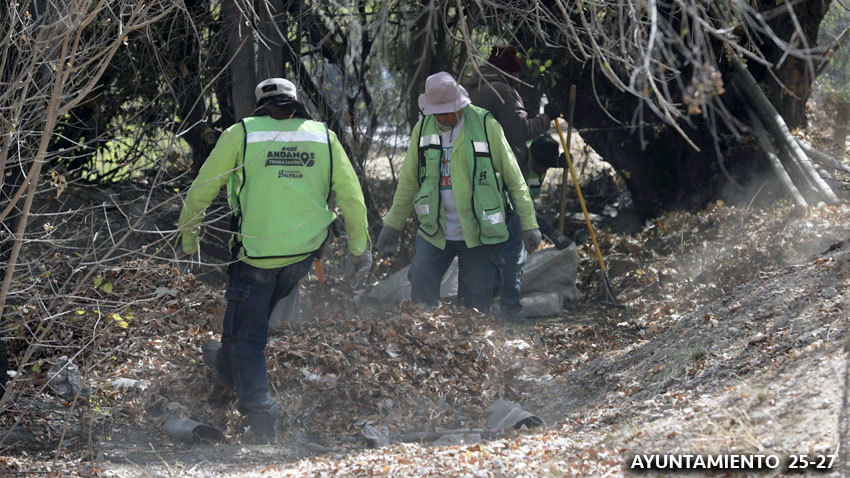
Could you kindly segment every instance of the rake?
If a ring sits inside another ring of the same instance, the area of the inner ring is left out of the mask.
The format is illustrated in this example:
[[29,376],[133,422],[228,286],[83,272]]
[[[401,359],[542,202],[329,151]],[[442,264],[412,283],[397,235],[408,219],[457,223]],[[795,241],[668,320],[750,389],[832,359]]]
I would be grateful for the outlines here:
[[[602,303],[614,307],[624,307],[618,300],[618,295],[611,285],[603,258],[590,217],[588,212],[571,158],[569,147],[572,127],[576,93],[576,86],[571,84],[569,96],[568,127],[566,141],[558,118],[553,118],[567,162],[569,173],[572,178],[585,219],[587,228],[590,234],[598,262],[598,266],[601,272],[603,291]],[[562,192],[560,204],[559,230],[563,235],[565,223],[567,171],[565,168],[562,180]]]

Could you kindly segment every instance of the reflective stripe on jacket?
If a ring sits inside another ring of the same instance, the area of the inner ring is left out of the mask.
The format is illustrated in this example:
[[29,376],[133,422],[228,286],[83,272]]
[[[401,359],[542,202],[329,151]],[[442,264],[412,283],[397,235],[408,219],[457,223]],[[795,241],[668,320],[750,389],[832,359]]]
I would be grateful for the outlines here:
[[543,181],[545,180],[546,174],[545,170],[541,175],[532,169],[534,168],[529,168],[526,177],[526,182],[528,186],[531,199],[533,200],[540,196]]

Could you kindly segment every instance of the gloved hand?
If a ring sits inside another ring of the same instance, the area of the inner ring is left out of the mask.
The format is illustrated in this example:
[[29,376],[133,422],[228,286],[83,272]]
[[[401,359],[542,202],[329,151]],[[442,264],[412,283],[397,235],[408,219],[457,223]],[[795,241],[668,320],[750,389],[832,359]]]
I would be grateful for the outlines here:
[[379,235],[377,243],[377,249],[381,254],[388,255],[398,252],[400,247],[401,231],[384,224]]
[[557,162],[557,167],[561,168],[565,168],[568,167],[568,164],[565,153],[561,153],[558,157]]
[[551,101],[544,106],[544,113],[552,119],[559,117],[562,113],[560,107],[553,101]]
[[541,242],[542,236],[539,229],[531,229],[533,230],[522,231],[522,241],[525,248],[528,253],[534,252],[539,246]]
[[372,266],[372,256],[370,251],[366,250],[363,254],[356,256],[350,253],[347,255],[344,266],[344,275],[349,279],[353,278],[356,283],[363,281],[367,276]]
[[550,238],[555,246],[558,250],[562,250],[569,246],[573,242],[571,238],[561,233],[556,233],[554,238]]

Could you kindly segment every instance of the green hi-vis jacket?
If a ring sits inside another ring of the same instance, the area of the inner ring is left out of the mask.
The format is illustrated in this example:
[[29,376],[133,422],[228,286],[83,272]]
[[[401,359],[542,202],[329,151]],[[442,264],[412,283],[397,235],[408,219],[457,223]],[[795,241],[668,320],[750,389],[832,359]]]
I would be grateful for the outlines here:
[[[470,105],[463,109],[464,122],[452,149],[450,164],[452,188],[465,243],[469,247],[501,243],[507,240],[505,189],[511,193],[524,231],[538,228],[532,202],[521,172],[500,125],[486,110]],[[400,230],[411,213],[415,209],[419,223],[419,235],[436,247],[443,249],[445,245],[445,211],[441,203],[439,187],[441,148],[440,132],[433,114],[420,119],[413,129],[391,208],[384,218],[384,224]]]
[[238,258],[251,265],[262,268],[281,267],[299,261],[320,248],[328,236],[328,227],[336,216],[328,207],[330,192],[334,192],[345,222],[350,253],[361,256],[367,247],[368,235],[365,203],[356,173],[335,134],[322,123],[303,119],[276,120],[267,116],[247,118],[225,130],[199,172],[188,193],[178,223],[182,236],[182,246],[185,253],[192,254],[198,249],[199,226],[206,210],[223,185],[227,184],[229,203],[234,212],[234,235],[231,241]]

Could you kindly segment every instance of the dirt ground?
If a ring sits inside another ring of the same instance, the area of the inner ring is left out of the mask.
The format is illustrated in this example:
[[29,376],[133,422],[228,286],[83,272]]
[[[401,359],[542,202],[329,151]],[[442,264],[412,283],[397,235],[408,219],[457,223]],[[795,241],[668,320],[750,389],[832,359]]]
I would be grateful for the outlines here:
[[[783,203],[759,210],[716,202],[700,212],[671,212],[628,234],[604,228],[599,232],[612,283],[624,308],[601,305],[599,279],[588,275],[595,259],[590,242],[579,243],[583,299],[560,315],[518,326],[499,324],[490,316],[448,305],[432,311],[410,303],[368,309],[352,302],[351,286],[338,279],[340,246],[326,256],[328,281],[320,285],[312,273],[304,283],[302,300],[310,318],[305,325],[276,334],[268,348],[270,382],[281,407],[282,437],[276,446],[242,445],[243,424],[230,395],[216,392],[201,357],[201,344],[212,336],[224,308],[223,289],[165,264],[140,259],[107,275],[117,293],[137,298],[126,327],[113,327],[97,336],[97,351],[77,358],[91,395],[84,399],[62,399],[44,387],[44,370],[32,372],[0,423],[5,434],[0,451],[0,476],[196,477],[341,476],[435,477],[676,476],[682,472],[630,470],[645,455],[776,456],[779,467],[762,471],[698,470],[685,476],[785,476],[804,453],[812,463],[806,471],[839,477],[837,453],[845,389],[850,272],[850,206],[821,206],[808,211]],[[496,431],[487,430],[488,407],[499,398],[509,400],[543,420],[546,426]],[[181,442],[164,432],[164,420],[184,415],[222,430],[224,443]],[[377,258],[374,282],[402,265],[397,259]],[[411,440],[413,433],[471,429],[460,436]],[[370,430],[383,430],[390,444],[375,448],[364,436]]]

